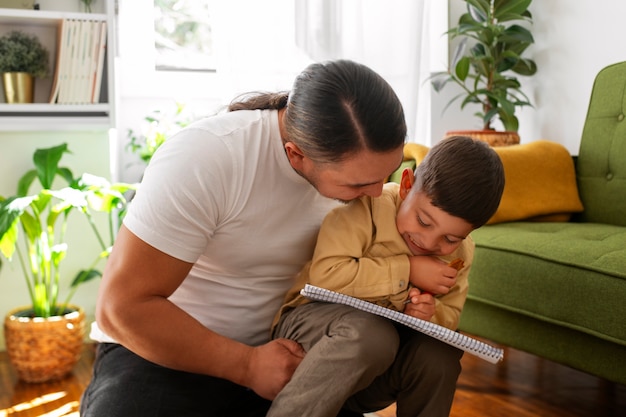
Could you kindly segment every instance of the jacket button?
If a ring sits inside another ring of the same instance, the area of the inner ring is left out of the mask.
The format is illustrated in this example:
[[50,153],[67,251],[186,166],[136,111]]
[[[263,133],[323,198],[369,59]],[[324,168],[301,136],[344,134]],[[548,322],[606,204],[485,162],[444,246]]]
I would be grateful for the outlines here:
[[623,121],[625,116],[623,115],[625,114],[619,114],[618,117],[618,121],[621,121],[619,122]]
[[611,179],[612,181],[613,175],[613,174],[609,172],[608,174],[607,172],[606,179],[610,181]]

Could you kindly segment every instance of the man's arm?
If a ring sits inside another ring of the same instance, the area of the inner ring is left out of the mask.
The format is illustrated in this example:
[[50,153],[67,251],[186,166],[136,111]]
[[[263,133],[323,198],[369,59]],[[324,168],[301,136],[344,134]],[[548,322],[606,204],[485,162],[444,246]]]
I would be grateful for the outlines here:
[[252,389],[265,398],[272,399],[289,380],[304,354],[300,346],[295,342],[287,340],[277,340],[258,347],[251,347],[211,331],[167,299],[179,287],[193,265],[172,257],[145,243],[122,225],[105,270],[98,298],[96,313],[98,324],[107,334],[141,357],[166,367],[223,378]]

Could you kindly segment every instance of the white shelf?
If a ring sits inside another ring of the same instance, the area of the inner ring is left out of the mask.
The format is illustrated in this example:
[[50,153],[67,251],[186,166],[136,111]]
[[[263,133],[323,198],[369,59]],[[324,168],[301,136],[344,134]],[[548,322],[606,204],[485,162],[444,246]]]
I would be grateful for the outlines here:
[[0,105],[0,131],[28,131],[51,130],[107,130],[110,126],[110,120],[109,116],[110,106],[106,104],[70,105],[50,104],[4,104]]
[[105,117],[93,116],[85,114],[81,116],[30,116],[26,117],[4,116],[0,116],[0,132],[7,132],[60,131],[107,131],[111,128],[109,118]]
[[64,19],[78,19],[103,21],[107,19],[107,15],[98,13],[83,13],[75,12],[53,11],[0,8],[0,24],[24,24],[47,25],[54,26]]
[[[35,103],[23,104],[8,104],[4,102],[4,95],[0,92],[0,131],[44,130],[48,128],[55,130],[60,129],[74,130],[83,128],[92,129],[110,128],[114,126],[115,106],[114,78],[115,36],[114,0],[99,0],[95,13],[86,13],[79,11],[80,4],[79,0],[40,0],[41,10],[0,8],[0,35],[12,30],[22,30],[37,36],[50,54],[50,76],[35,81]],[[107,54],[102,83],[101,102],[94,104],[47,104],[53,82],[57,56],[58,28],[65,19],[100,21],[107,21]]]
[[78,104],[74,105],[70,104],[48,104],[44,103],[12,104],[0,103],[0,117],[6,113],[20,113],[26,116],[30,113],[36,114],[39,113],[60,113],[65,114],[70,113],[74,113],[78,114],[83,113],[92,113],[97,112],[104,113],[108,113],[110,107],[108,103],[86,104]]

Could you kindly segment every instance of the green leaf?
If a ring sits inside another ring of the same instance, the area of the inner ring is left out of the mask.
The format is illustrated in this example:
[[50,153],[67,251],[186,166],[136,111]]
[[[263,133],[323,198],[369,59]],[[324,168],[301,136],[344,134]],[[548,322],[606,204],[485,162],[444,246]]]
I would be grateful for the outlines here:
[[490,125],[493,119],[497,116],[498,116],[498,108],[494,107],[484,114],[482,118],[484,124]]
[[29,205],[33,198],[32,196],[28,199],[13,196],[0,202],[0,237],[4,235],[9,228],[11,228],[15,221]]
[[71,170],[65,167],[62,167],[58,168],[57,173],[58,174],[65,179],[65,180],[68,184],[72,184],[74,181],[73,174]]
[[451,79],[451,76],[446,72],[441,72],[443,73],[434,74],[436,75],[431,78],[431,84],[436,92],[440,92]]
[[468,13],[475,21],[479,22],[483,22],[487,21],[490,14],[490,0],[466,0]]
[[57,268],[60,263],[65,257],[67,253],[68,247],[69,246],[65,243],[58,243],[60,244],[53,245],[51,248],[51,261]]
[[517,118],[513,114],[509,114],[502,112],[499,115],[500,119],[502,122],[505,130],[510,131],[517,131],[519,128],[519,122]]
[[33,159],[41,185],[45,189],[51,189],[53,181],[57,173],[59,162],[65,152],[69,152],[66,143],[54,147],[42,149],[38,149],[34,152]]
[[47,217],[46,222],[47,227],[54,229],[57,220],[62,213],[64,213],[67,207],[64,207],[57,204],[51,208]]
[[467,78],[469,72],[470,64],[470,58],[468,57],[464,57],[460,59],[455,68],[455,73],[458,78],[463,81]]
[[19,232],[17,218],[5,231],[0,238],[0,251],[7,259],[11,259],[12,256],[16,248],[16,245]]
[[532,0],[494,0],[494,17],[500,22],[520,19],[520,17],[514,17],[517,16],[522,16],[527,10]]
[[48,206],[52,198],[52,197],[47,190],[41,190],[38,194],[33,197],[35,197],[31,204],[31,206],[36,215],[38,215],[44,211]]
[[29,242],[32,244],[34,242],[39,238],[42,233],[42,227],[38,219],[27,212],[24,212],[20,218],[20,222]]
[[451,66],[451,67],[455,68],[458,63],[463,56],[465,52],[467,41],[467,39],[463,39],[458,44],[452,57]]
[[111,185],[111,189],[116,191],[120,193],[125,193],[129,191],[133,191],[138,189],[138,184],[136,183],[125,183],[119,182],[121,183],[114,183]]
[[79,189],[83,189],[89,187],[102,188],[106,188],[110,186],[110,182],[102,177],[91,174],[85,173],[78,178]]
[[33,182],[37,177],[37,170],[33,169],[27,172],[22,176],[18,182],[18,186],[17,193],[18,196],[26,196],[30,187]]
[[[18,222],[19,218],[23,215],[32,202],[36,199],[36,196],[30,196],[28,197],[11,197],[0,202],[0,239],[4,240],[5,234],[9,233],[12,234],[16,232],[12,230]],[[10,241],[10,237],[9,240],[4,242],[5,246]]]
[[99,270],[91,269],[89,270],[81,270],[76,276],[72,282],[70,286],[75,287],[81,284],[102,276],[102,274]]
[[87,206],[86,193],[80,190],[73,188],[69,187],[65,187],[60,190],[52,190],[46,191],[51,195],[56,198],[60,200],[58,206],[63,208],[56,208],[59,210],[66,210],[68,207],[83,208]]
[[521,26],[517,25],[512,25],[504,30],[501,34],[499,38],[501,42],[509,43],[519,42],[526,43],[530,44],[534,42],[534,38],[529,30]]
[[537,67],[535,62],[529,59],[521,59],[517,61],[515,66],[511,68],[512,71],[518,74],[525,76],[530,76],[535,74],[537,70]]
[[46,318],[50,316],[50,310],[49,299],[47,295],[47,289],[45,283],[37,283],[34,288],[35,293],[33,303],[33,309],[36,316]]

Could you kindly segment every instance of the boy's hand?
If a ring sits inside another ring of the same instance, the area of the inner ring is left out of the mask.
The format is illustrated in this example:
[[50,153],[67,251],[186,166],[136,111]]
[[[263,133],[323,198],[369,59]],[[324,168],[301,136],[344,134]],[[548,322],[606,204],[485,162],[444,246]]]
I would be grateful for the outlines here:
[[409,315],[426,321],[430,321],[435,313],[435,302],[434,297],[429,293],[421,292],[416,288],[409,289],[408,304],[405,304],[404,313]]
[[456,283],[457,270],[454,266],[450,266],[436,257],[426,256],[409,256],[410,266],[410,282],[416,287],[420,289],[424,292],[428,292],[436,295],[447,294]]

